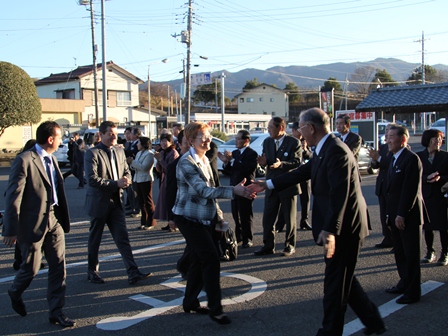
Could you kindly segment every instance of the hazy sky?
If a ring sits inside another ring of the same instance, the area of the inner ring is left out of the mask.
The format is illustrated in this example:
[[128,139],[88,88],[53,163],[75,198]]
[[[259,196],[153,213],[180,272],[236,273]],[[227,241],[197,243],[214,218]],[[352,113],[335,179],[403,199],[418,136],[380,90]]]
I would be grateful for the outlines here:
[[[192,64],[199,64],[198,68],[192,66],[192,73],[225,70],[234,72],[247,68],[266,69],[273,66],[303,65],[307,66],[340,62],[368,61],[380,57],[401,59],[415,64],[422,61],[421,31],[425,31],[425,65],[448,64],[447,27],[448,0],[275,0],[195,0],[192,42]],[[41,78],[54,73],[69,71],[77,66],[92,64],[90,13],[75,0],[29,0],[11,1],[1,0],[0,23],[0,60],[13,63],[23,68],[30,76]],[[150,64],[151,81],[164,81],[182,78],[182,61],[186,56],[186,45],[171,36],[187,29],[187,0],[107,0],[105,4],[106,32],[106,58],[146,81]],[[98,46],[98,62],[101,63],[101,0],[94,0],[94,9],[96,16],[96,38]],[[165,64],[157,62],[165,58],[170,60]],[[199,59],[199,55],[207,56],[208,60]],[[337,79],[344,80],[345,72]]]

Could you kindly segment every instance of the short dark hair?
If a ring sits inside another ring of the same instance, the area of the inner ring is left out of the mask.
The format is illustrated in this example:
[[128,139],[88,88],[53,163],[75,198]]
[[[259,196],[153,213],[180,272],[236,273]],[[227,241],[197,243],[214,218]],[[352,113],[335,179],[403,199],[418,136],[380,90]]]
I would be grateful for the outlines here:
[[295,121],[292,126],[291,128],[294,130],[298,130],[300,127],[299,126],[299,122],[297,121]]
[[132,127],[129,126],[125,128],[125,133],[127,131],[132,132]]
[[59,124],[54,121],[45,121],[38,126],[36,133],[36,140],[39,145],[41,145],[45,144],[50,136],[54,136],[55,132],[55,129],[60,129],[60,128]]
[[20,153],[27,151],[34,147],[37,141],[35,140],[37,139],[29,139],[25,144],[23,148],[21,149]]
[[280,128],[281,125],[285,131],[286,127],[286,123],[284,119],[280,117],[274,117],[272,118],[273,122],[273,123],[276,128]]
[[112,128],[116,128],[117,127],[116,124],[112,121],[103,121],[100,125],[99,130],[101,134],[105,134],[107,130],[108,127]]
[[184,130],[181,130],[178,135],[177,138],[179,146],[183,143],[182,142],[184,135]]
[[131,133],[138,136],[139,138],[142,134],[142,133],[140,129],[138,127],[134,127],[133,129],[132,127]]
[[344,120],[345,125],[349,125],[351,124],[351,120],[348,114],[341,114],[337,116],[337,119],[341,119]]
[[161,142],[164,138],[165,139],[170,142],[172,143],[173,141],[173,135],[170,133],[163,133],[165,134],[161,134],[160,136],[160,140]]
[[443,133],[440,131],[436,129],[427,129],[429,130],[425,130],[422,135],[421,142],[422,146],[427,147],[429,146],[431,138],[435,138],[439,137],[439,136],[443,138]]
[[139,139],[139,141],[142,147],[146,149],[149,149],[150,147],[150,140],[149,138],[144,136],[140,136]]
[[244,129],[242,130],[240,130],[237,132],[241,134],[241,138],[244,139],[249,139],[250,141],[251,137],[250,132]]
[[178,130],[183,130],[183,127],[181,123],[174,123],[172,126],[172,128],[177,127],[180,129]]

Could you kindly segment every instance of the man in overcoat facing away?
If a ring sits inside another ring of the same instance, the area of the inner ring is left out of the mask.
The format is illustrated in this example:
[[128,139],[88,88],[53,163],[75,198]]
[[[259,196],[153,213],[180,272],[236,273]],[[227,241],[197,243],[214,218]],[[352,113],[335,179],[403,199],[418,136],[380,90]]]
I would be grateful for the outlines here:
[[61,311],[65,303],[66,283],[65,244],[65,235],[70,229],[70,221],[63,180],[57,161],[52,155],[58,148],[62,139],[60,126],[55,122],[47,120],[37,128],[36,135],[37,144],[33,148],[18,155],[12,163],[8,185],[6,192],[6,208],[4,217],[3,238],[4,243],[8,246],[19,244],[23,260],[11,286],[8,291],[13,309],[21,316],[26,316],[27,312],[22,295],[40,269],[43,249],[49,267],[47,297],[49,308],[49,322],[64,327],[73,327],[76,323],[68,317]]
[[365,326],[364,334],[368,335],[385,333],[386,328],[377,308],[369,299],[354,275],[357,260],[362,243],[368,232],[367,206],[361,191],[360,178],[357,163],[353,154],[345,144],[330,132],[330,124],[328,115],[320,109],[312,108],[301,113],[299,124],[300,131],[310,146],[316,146],[313,158],[306,164],[285,174],[266,181],[258,181],[248,187],[257,192],[268,188],[281,190],[297,183],[311,179],[312,191],[314,198],[312,217],[312,228],[314,239],[318,245],[324,245],[325,269],[323,306],[324,304],[324,316],[322,326],[316,335],[342,335],[344,326],[344,317],[348,303]]
[[88,271],[87,280],[93,283],[101,284],[105,282],[99,274],[99,263],[98,254],[104,228],[106,223],[124,262],[128,277],[128,282],[132,285],[151,276],[151,273],[141,273],[134,259],[126,226],[125,209],[123,199],[123,189],[131,185],[131,176],[123,148],[116,147],[118,135],[116,125],[110,121],[103,121],[99,128],[101,135],[101,143],[86,152],[84,164],[88,185],[85,202],[85,210],[91,218],[88,245]]

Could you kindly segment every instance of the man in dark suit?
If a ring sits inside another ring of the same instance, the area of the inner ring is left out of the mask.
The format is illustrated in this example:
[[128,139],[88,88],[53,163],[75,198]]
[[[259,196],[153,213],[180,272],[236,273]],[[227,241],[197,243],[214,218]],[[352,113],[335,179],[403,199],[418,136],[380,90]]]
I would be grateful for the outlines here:
[[[379,151],[373,149],[369,150],[369,155],[372,159],[371,164],[372,169],[379,169],[378,175],[376,180],[375,193],[377,196],[379,201],[380,217],[382,228],[383,240],[375,245],[376,248],[389,248],[393,247],[393,242],[392,235],[390,227],[386,224],[386,189],[385,180],[389,168],[390,160],[393,154],[389,151],[387,143],[380,146]],[[387,140],[387,134],[392,124],[388,124],[386,127],[385,134]]]
[[43,249],[49,266],[48,277],[48,286],[49,322],[65,327],[71,327],[75,325],[62,311],[65,301],[66,284],[65,249],[65,235],[70,229],[70,221],[63,180],[57,161],[52,155],[58,148],[61,143],[61,130],[58,124],[52,121],[46,121],[39,126],[36,133],[37,144],[31,149],[17,156],[12,165],[6,195],[6,204],[3,229],[3,242],[10,247],[19,244],[23,260],[11,286],[8,291],[13,309],[21,316],[27,316],[26,308],[22,299],[22,295],[40,269]]
[[336,123],[336,129],[338,133],[340,133],[342,141],[348,146],[353,153],[357,161],[362,142],[362,138],[359,135],[352,132],[350,130],[351,121],[349,116],[345,114],[337,116]]
[[85,155],[85,169],[88,185],[85,202],[85,210],[91,218],[88,245],[88,280],[93,283],[105,283],[98,273],[99,267],[98,253],[105,224],[107,224],[126,267],[128,277],[128,281],[131,285],[152,275],[151,273],[141,273],[134,259],[126,226],[123,198],[123,189],[131,184],[131,176],[123,149],[117,146],[117,127],[112,121],[105,121],[100,124],[101,143],[87,151]]
[[362,193],[357,163],[351,151],[337,138],[329,131],[330,124],[328,115],[320,109],[312,108],[301,113],[299,123],[301,132],[310,146],[316,146],[312,160],[297,169],[267,181],[259,181],[248,187],[254,191],[258,192],[267,188],[282,190],[289,187],[293,183],[298,183],[305,180],[311,179],[314,198],[312,217],[312,229],[314,238],[317,244],[324,245],[325,268],[324,291],[324,313],[323,324],[316,335],[343,335],[344,317],[348,303],[365,326],[364,334],[369,335],[374,333],[379,334],[385,332],[386,328],[377,308],[369,299],[354,275],[357,260],[362,243],[368,232],[367,206]]
[[[275,223],[281,212],[286,225],[285,240],[285,245],[282,255],[289,256],[295,253],[296,233],[297,196],[300,192],[300,185],[294,184],[284,191],[270,190],[266,192],[264,205],[263,218],[263,240],[264,246],[253,254],[260,256],[275,253]],[[285,133],[286,125],[285,121],[279,117],[273,117],[268,124],[268,130],[270,137],[265,139],[263,143],[263,155],[258,157],[258,163],[262,166],[266,166],[266,178],[269,179],[282,175],[300,165],[302,152],[300,143],[297,139]]]
[[[230,186],[237,186],[243,179],[247,179],[245,185],[249,185],[255,178],[255,173],[257,165],[257,159],[258,155],[256,151],[249,147],[251,138],[250,133],[246,130],[240,130],[235,137],[236,150],[231,153],[227,151],[223,153],[218,152],[218,156],[224,164],[224,171],[230,175]],[[242,241],[242,248],[248,248],[253,246],[253,199],[249,199],[239,196],[235,196],[231,201],[232,216],[235,222],[235,233],[238,241]]]
[[390,128],[387,137],[388,150],[394,155],[391,159],[386,179],[386,214],[387,222],[392,231],[396,264],[400,279],[396,286],[386,289],[386,292],[394,294],[404,294],[395,301],[400,304],[408,304],[418,302],[421,296],[421,277],[420,260],[421,238],[421,226],[424,222],[424,210],[421,185],[422,171],[422,165],[418,156],[407,148],[407,143],[409,136],[408,130],[404,126],[395,125]]
[[[126,158],[132,157],[134,160],[138,151],[137,144],[138,140],[141,135],[141,131],[138,127],[134,127],[130,129],[128,136],[129,140],[125,144],[125,152]],[[130,215],[133,217],[140,217],[140,210],[137,198],[132,183],[126,189],[126,204],[130,209],[128,213]],[[132,179],[135,173],[134,170],[131,170]]]

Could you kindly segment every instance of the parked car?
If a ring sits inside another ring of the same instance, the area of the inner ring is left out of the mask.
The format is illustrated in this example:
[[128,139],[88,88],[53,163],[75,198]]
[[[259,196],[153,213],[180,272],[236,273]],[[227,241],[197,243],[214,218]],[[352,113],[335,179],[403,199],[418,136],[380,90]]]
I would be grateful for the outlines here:
[[[373,169],[371,166],[371,159],[368,154],[369,148],[367,144],[363,142],[360,149],[358,156],[358,167],[360,172],[366,172],[369,174],[376,174],[378,171],[378,169]],[[340,138],[342,136],[337,132],[333,132],[336,136]]]
[[446,119],[444,118],[440,118],[432,124],[430,128],[432,129],[436,129],[442,132],[443,133],[443,137],[445,138],[446,124]]
[[64,139],[56,152],[53,153],[53,154],[56,158],[58,161],[59,167],[63,168],[64,167],[70,163],[68,157],[67,152],[68,154],[68,144],[70,140],[68,139]]

